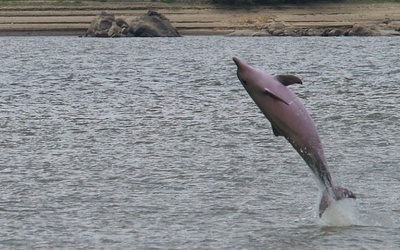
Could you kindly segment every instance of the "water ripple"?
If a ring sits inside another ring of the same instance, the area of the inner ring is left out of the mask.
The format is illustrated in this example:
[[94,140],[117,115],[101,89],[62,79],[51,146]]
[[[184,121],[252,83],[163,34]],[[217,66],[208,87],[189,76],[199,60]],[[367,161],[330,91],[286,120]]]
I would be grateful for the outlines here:
[[[309,109],[320,132],[334,179],[358,194],[361,215],[368,217],[376,212],[387,221],[398,212],[399,194],[398,164],[399,140],[400,77],[397,39],[381,37],[361,38],[301,38],[187,37],[178,39],[83,39],[68,37],[3,37],[0,95],[0,179],[2,186],[0,199],[1,245],[6,248],[88,248],[169,248],[178,249],[211,248],[243,249],[256,248],[287,249],[296,245],[299,249],[320,248],[356,248],[361,245],[367,248],[390,247],[398,243],[398,229],[378,225],[344,228],[321,228],[317,221],[318,188],[307,166],[284,139],[273,136],[270,125],[246,93],[236,77],[232,56],[237,56],[272,74],[296,74],[305,81],[303,86],[290,86]],[[365,240],[366,234],[375,236]]]

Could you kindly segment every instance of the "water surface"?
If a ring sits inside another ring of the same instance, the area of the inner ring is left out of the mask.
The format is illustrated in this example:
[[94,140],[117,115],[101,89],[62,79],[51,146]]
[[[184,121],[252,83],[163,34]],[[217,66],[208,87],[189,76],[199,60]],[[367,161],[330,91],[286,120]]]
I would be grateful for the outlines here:
[[[400,81],[399,40],[395,37],[350,38],[290,37],[238,38],[217,36],[213,37],[186,37],[175,39],[87,39],[68,37],[1,37],[0,86],[0,213],[0,244],[3,249],[39,248],[174,249],[335,249],[396,249],[400,247],[400,196],[400,176],[399,171],[400,153]],[[306,164],[283,138],[274,136],[269,124],[238,81],[232,56],[238,56],[247,62],[272,74],[297,74],[305,84],[290,87],[302,100],[317,124],[334,181],[352,190],[358,197],[357,204],[360,215],[356,226],[328,227],[322,225],[317,212],[320,194],[316,182]]]

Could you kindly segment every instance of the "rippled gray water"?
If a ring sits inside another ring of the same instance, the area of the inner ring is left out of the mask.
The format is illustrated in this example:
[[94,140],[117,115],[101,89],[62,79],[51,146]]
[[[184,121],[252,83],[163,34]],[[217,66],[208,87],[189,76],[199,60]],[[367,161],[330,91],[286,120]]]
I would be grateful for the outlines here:
[[[400,171],[400,41],[397,37],[361,38],[269,38],[187,37],[176,39],[87,39],[67,37],[0,37],[0,245],[2,249],[28,248],[181,249],[322,249],[398,249],[400,245]],[[321,225],[317,212],[320,193],[310,170],[284,138],[273,136],[270,126],[238,81],[232,56],[238,56],[251,64],[274,74],[295,74],[304,80],[304,85],[290,87],[304,102],[318,127],[334,180],[356,193],[360,219],[355,227],[328,227]]]

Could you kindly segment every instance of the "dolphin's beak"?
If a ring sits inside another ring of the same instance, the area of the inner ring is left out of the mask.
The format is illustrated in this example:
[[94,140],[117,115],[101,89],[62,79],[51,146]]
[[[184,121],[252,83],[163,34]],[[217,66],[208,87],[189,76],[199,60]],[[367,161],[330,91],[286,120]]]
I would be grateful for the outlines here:
[[233,61],[234,61],[238,68],[243,67],[244,63],[239,59],[237,57],[233,57]]
[[233,57],[233,60],[237,66],[237,70],[243,73],[251,69],[253,68],[251,66],[247,64],[243,61],[236,57]]
[[249,66],[242,61],[236,57],[233,57],[233,60],[237,66],[237,75],[240,81],[243,85],[247,85],[247,82],[244,81],[242,77],[242,75],[247,67]]

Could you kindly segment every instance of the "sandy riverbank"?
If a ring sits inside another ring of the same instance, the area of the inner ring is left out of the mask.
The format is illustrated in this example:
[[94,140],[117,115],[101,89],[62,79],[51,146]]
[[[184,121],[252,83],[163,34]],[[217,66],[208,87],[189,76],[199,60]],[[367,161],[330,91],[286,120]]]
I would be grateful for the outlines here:
[[295,29],[331,29],[351,27],[355,24],[361,24],[376,28],[390,35],[398,35],[400,26],[400,3],[391,2],[383,3],[354,3],[350,2],[300,5],[242,7],[225,7],[208,4],[185,4],[153,2],[83,2],[32,1],[24,2],[1,2],[0,7],[0,35],[83,35],[96,15],[103,10],[109,10],[117,16],[133,17],[147,12],[148,9],[153,9],[166,15],[182,35],[224,35],[233,33],[246,35],[261,34],[270,26],[278,24]]

